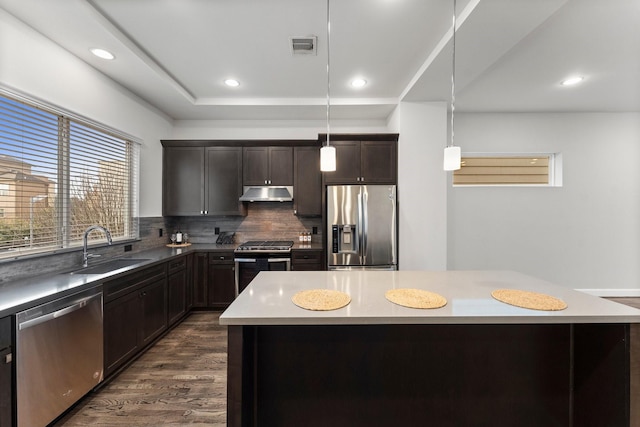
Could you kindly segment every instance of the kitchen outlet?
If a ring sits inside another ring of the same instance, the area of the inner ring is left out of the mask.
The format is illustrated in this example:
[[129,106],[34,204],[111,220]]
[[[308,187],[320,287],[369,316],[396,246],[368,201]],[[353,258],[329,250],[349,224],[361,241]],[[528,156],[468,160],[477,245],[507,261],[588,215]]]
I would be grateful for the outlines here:
[[163,237],[163,230],[161,227],[159,230],[158,237]]
[[132,251],[132,245],[130,244],[128,244],[124,246],[124,252],[127,252]]
[[314,226],[313,228],[312,226],[312,234],[317,235],[318,233],[318,227]]
[[219,227],[215,227],[214,230],[214,234],[218,235],[219,233],[220,235],[220,229]]

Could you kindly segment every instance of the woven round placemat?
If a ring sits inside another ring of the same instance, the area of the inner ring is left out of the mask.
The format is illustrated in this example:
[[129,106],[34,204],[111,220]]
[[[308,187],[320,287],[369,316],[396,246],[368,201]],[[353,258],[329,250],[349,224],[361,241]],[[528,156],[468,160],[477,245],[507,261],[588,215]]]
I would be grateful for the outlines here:
[[566,309],[567,305],[564,301],[546,294],[520,290],[510,289],[496,289],[491,294],[493,298],[504,303],[524,308],[537,310],[552,311],[557,311]]
[[339,309],[349,304],[351,300],[350,296],[346,293],[334,290],[322,289],[314,289],[297,292],[292,298],[292,302],[296,305],[304,309],[316,311],[326,311]]
[[439,294],[419,289],[403,288],[388,290],[385,294],[386,299],[396,304],[410,308],[427,309],[433,309],[442,307],[447,304],[447,300]]

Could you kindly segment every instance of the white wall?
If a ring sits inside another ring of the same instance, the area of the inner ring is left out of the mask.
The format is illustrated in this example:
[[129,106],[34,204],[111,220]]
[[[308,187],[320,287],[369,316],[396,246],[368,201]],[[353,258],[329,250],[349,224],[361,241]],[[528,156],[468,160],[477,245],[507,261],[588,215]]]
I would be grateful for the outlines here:
[[161,216],[162,149],[159,140],[171,135],[172,123],[169,119],[79,59],[0,9],[0,86],[48,103],[136,137],[142,141],[140,173],[140,216]]
[[447,211],[447,192],[446,188],[447,176],[442,167],[442,158],[447,136],[447,107],[445,103],[414,103],[402,102],[390,120],[390,126],[400,134],[398,160],[399,236],[399,266],[401,270],[443,270],[447,268]]
[[458,187],[449,189],[448,258],[451,269],[510,269],[533,275],[570,288],[583,289],[598,295],[640,295],[640,167],[640,114],[456,114],[456,141],[465,152],[561,152],[563,157],[563,188],[486,187],[482,188]]

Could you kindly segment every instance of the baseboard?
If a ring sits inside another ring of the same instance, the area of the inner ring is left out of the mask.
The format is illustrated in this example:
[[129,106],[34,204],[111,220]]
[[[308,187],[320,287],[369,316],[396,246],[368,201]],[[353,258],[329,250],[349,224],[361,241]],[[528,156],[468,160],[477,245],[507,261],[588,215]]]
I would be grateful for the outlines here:
[[574,289],[591,295],[602,297],[618,297],[622,298],[627,297],[640,297],[640,289]]

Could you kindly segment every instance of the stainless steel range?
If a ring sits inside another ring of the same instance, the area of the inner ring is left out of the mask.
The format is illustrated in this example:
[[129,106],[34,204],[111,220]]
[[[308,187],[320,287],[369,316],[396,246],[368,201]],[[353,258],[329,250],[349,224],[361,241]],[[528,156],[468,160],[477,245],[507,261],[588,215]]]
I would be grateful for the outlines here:
[[289,271],[291,268],[291,249],[293,245],[293,241],[284,241],[263,240],[259,241],[250,241],[242,243],[235,251],[235,274],[236,296],[245,289],[248,285],[257,275],[261,271]]

